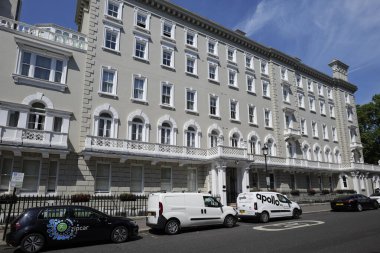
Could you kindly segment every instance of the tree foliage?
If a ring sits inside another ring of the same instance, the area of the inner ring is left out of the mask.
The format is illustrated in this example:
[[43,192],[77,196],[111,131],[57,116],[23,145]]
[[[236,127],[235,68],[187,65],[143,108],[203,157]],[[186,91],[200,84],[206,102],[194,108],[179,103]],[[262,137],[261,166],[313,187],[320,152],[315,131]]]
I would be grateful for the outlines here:
[[380,159],[380,94],[373,95],[373,97],[371,102],[367,104],[357,105],[357,113],[360,133],[363,146],[363,151],[364,159],[366,163],[377,164]]

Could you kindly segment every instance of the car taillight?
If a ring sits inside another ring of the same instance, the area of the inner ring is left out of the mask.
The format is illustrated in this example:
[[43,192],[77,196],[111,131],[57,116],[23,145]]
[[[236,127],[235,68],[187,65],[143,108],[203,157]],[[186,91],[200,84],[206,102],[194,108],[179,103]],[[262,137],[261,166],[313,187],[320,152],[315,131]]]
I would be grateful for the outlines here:
[[257,203],[255,201],[254,206],[254,210],[257,210]]
[[159,215],[161,216],[163,212],[163,206],[161,202],[159,202]]

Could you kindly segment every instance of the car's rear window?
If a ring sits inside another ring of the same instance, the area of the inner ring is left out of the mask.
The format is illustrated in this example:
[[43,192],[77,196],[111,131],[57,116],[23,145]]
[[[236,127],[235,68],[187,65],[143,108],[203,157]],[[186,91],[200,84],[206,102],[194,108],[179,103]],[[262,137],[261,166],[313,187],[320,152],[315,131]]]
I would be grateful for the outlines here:
[[43,219],[60,218],[64,218],[68,216],[68,208],[46,208],[40,213],[39,218],[39,219]]

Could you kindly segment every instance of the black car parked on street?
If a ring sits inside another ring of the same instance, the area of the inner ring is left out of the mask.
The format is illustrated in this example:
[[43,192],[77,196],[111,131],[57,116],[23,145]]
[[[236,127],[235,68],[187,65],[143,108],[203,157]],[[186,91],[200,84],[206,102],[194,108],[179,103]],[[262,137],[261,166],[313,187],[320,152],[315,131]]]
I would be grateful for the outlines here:
[[49,206],[45,207],[39,207],[27,209],[11,223],[11,231],[7,234],[6,239],[7,244],[17,247],[20,246],[21,250],[28,253],[40,251],[46,245],[69,245],[76,243],[111,240],[116,243],[120,243],[125,242],[128,238],[137,236],[139,227],[133,220],[123,217],[113,217],[92,208],[83,206]]
[[375,200],[360,194],[352,194],[354,195],[343,196],[335,199],[330,202],[333,211],[346,210],[359,211],[359,212],[366,209],[378,209],[379,207],[379,203]]

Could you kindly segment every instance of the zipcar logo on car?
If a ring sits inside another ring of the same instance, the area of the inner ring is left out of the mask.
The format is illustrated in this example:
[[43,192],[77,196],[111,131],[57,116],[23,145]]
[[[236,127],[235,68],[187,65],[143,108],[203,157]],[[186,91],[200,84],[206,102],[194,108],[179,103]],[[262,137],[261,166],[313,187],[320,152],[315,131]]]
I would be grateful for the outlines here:
[[50,219],[48,224],[47,227],[48,228],[47,232],[49,236],[50,237],[54,240],[69,240],[74,238],[77,236],[77,232],[81,230],[88,230],[89,227],[87,226],[74,225],[74,221],[70,219],[61,220],[57,219]]
[[273,195],[270,197],[264,196],[266,195],[262,195],[258,193],[257,192],[256,196],[259,201],[260,199],[262,203],[267,202],[271,204],[273,204],[279,206],[280,204],[279,200],[276,200],[274,196]]

